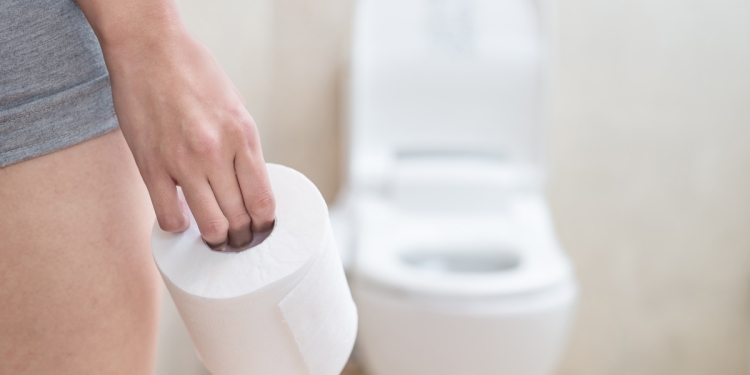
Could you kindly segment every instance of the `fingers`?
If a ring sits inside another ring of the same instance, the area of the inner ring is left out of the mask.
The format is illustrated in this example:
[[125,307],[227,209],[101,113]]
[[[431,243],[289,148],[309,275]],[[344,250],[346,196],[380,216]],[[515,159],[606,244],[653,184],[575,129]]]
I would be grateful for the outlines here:
[[218,205],[217,200],[208,181],[203,179],[193,179],[186,182],[181,181],[182,190],[204,240],[214,249],[224,246],[227,241],[227,236],[229,224],[226,218]]
[[275,201],[270,184],[264,160],[261,152],[254,153],[249,150],[245,150],[237,154],[235,161],[235,167],[239,184],[244,201],[245,207],[251,218],[253,232],[264,232],[270,230],[273,226],[275,218]]
[[172,232],[180,232],[186,230],[190,224],[188,216],[183,210],[179,202],[176,185],[170,176],[165,173],[155,173],[144,179],[148,189],[160,228],[165,231]]
[[230,165],[226,168],[218,171],[209,177],[210,184],[219,206],[228,222],[228,245],[235,248],[241,248],[246,246],[252,241],[251,222],[251,218],[246,209],[237,179],[235,175],[234,166]]

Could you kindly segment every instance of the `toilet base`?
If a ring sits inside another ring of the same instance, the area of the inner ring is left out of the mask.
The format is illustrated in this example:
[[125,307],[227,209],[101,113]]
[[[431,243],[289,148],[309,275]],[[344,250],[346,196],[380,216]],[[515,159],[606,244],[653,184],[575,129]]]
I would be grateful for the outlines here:
[[355,281],[352,290],[359,309],[360,323],[358,342],[358,355],[370,375],[548,375],[552,373],[565,344],[571,322],[577,291],[575,284],[570,280],[546,291],[510,297],[468,298],[462,300],[434,297],[416,297],[385,290]]

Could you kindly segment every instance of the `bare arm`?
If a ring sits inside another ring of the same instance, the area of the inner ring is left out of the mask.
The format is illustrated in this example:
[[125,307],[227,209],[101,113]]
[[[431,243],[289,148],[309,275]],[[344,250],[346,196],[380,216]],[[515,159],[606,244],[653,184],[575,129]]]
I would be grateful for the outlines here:
[[194,215],[204,239],[210,244],[219,245],[228,240],[230,245],[240,247],[250,242],[252,233],[267,230],[273,225],[275,205],[266,170],[256,126],[243,104],[243,99],[207,48],[192,37],[182,23],[175,3],[171,0],[77,0],[100,41],[111,78],[114,104],[120,125],[150,194],[161,228],[168,231],[183,231],[189,223],[177,196],[176,185],[182,186],[187,203]]

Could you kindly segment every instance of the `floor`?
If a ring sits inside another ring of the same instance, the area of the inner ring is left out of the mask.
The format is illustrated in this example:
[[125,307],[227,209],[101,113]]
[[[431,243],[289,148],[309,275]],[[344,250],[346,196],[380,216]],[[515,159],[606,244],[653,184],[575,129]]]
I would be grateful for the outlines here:
[[365,375],[365,374],[355,362],[350,361],[346,366],[341,374],[342,375]]

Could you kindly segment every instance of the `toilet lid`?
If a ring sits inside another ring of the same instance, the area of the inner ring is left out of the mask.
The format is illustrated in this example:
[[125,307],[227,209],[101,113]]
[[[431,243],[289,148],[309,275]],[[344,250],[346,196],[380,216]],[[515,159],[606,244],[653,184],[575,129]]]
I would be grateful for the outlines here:
[[539,195],[515,198],[504,212],[455,215],[422,214],[400,211],[386,203],[375,201],[364,203],[360,215],[360,235],[355,270],[356,277],[366,282],[405,293],[436,295],[477,296],[523,294],[553,287],[572,278],[572,266],[558,245],[544,201]]

